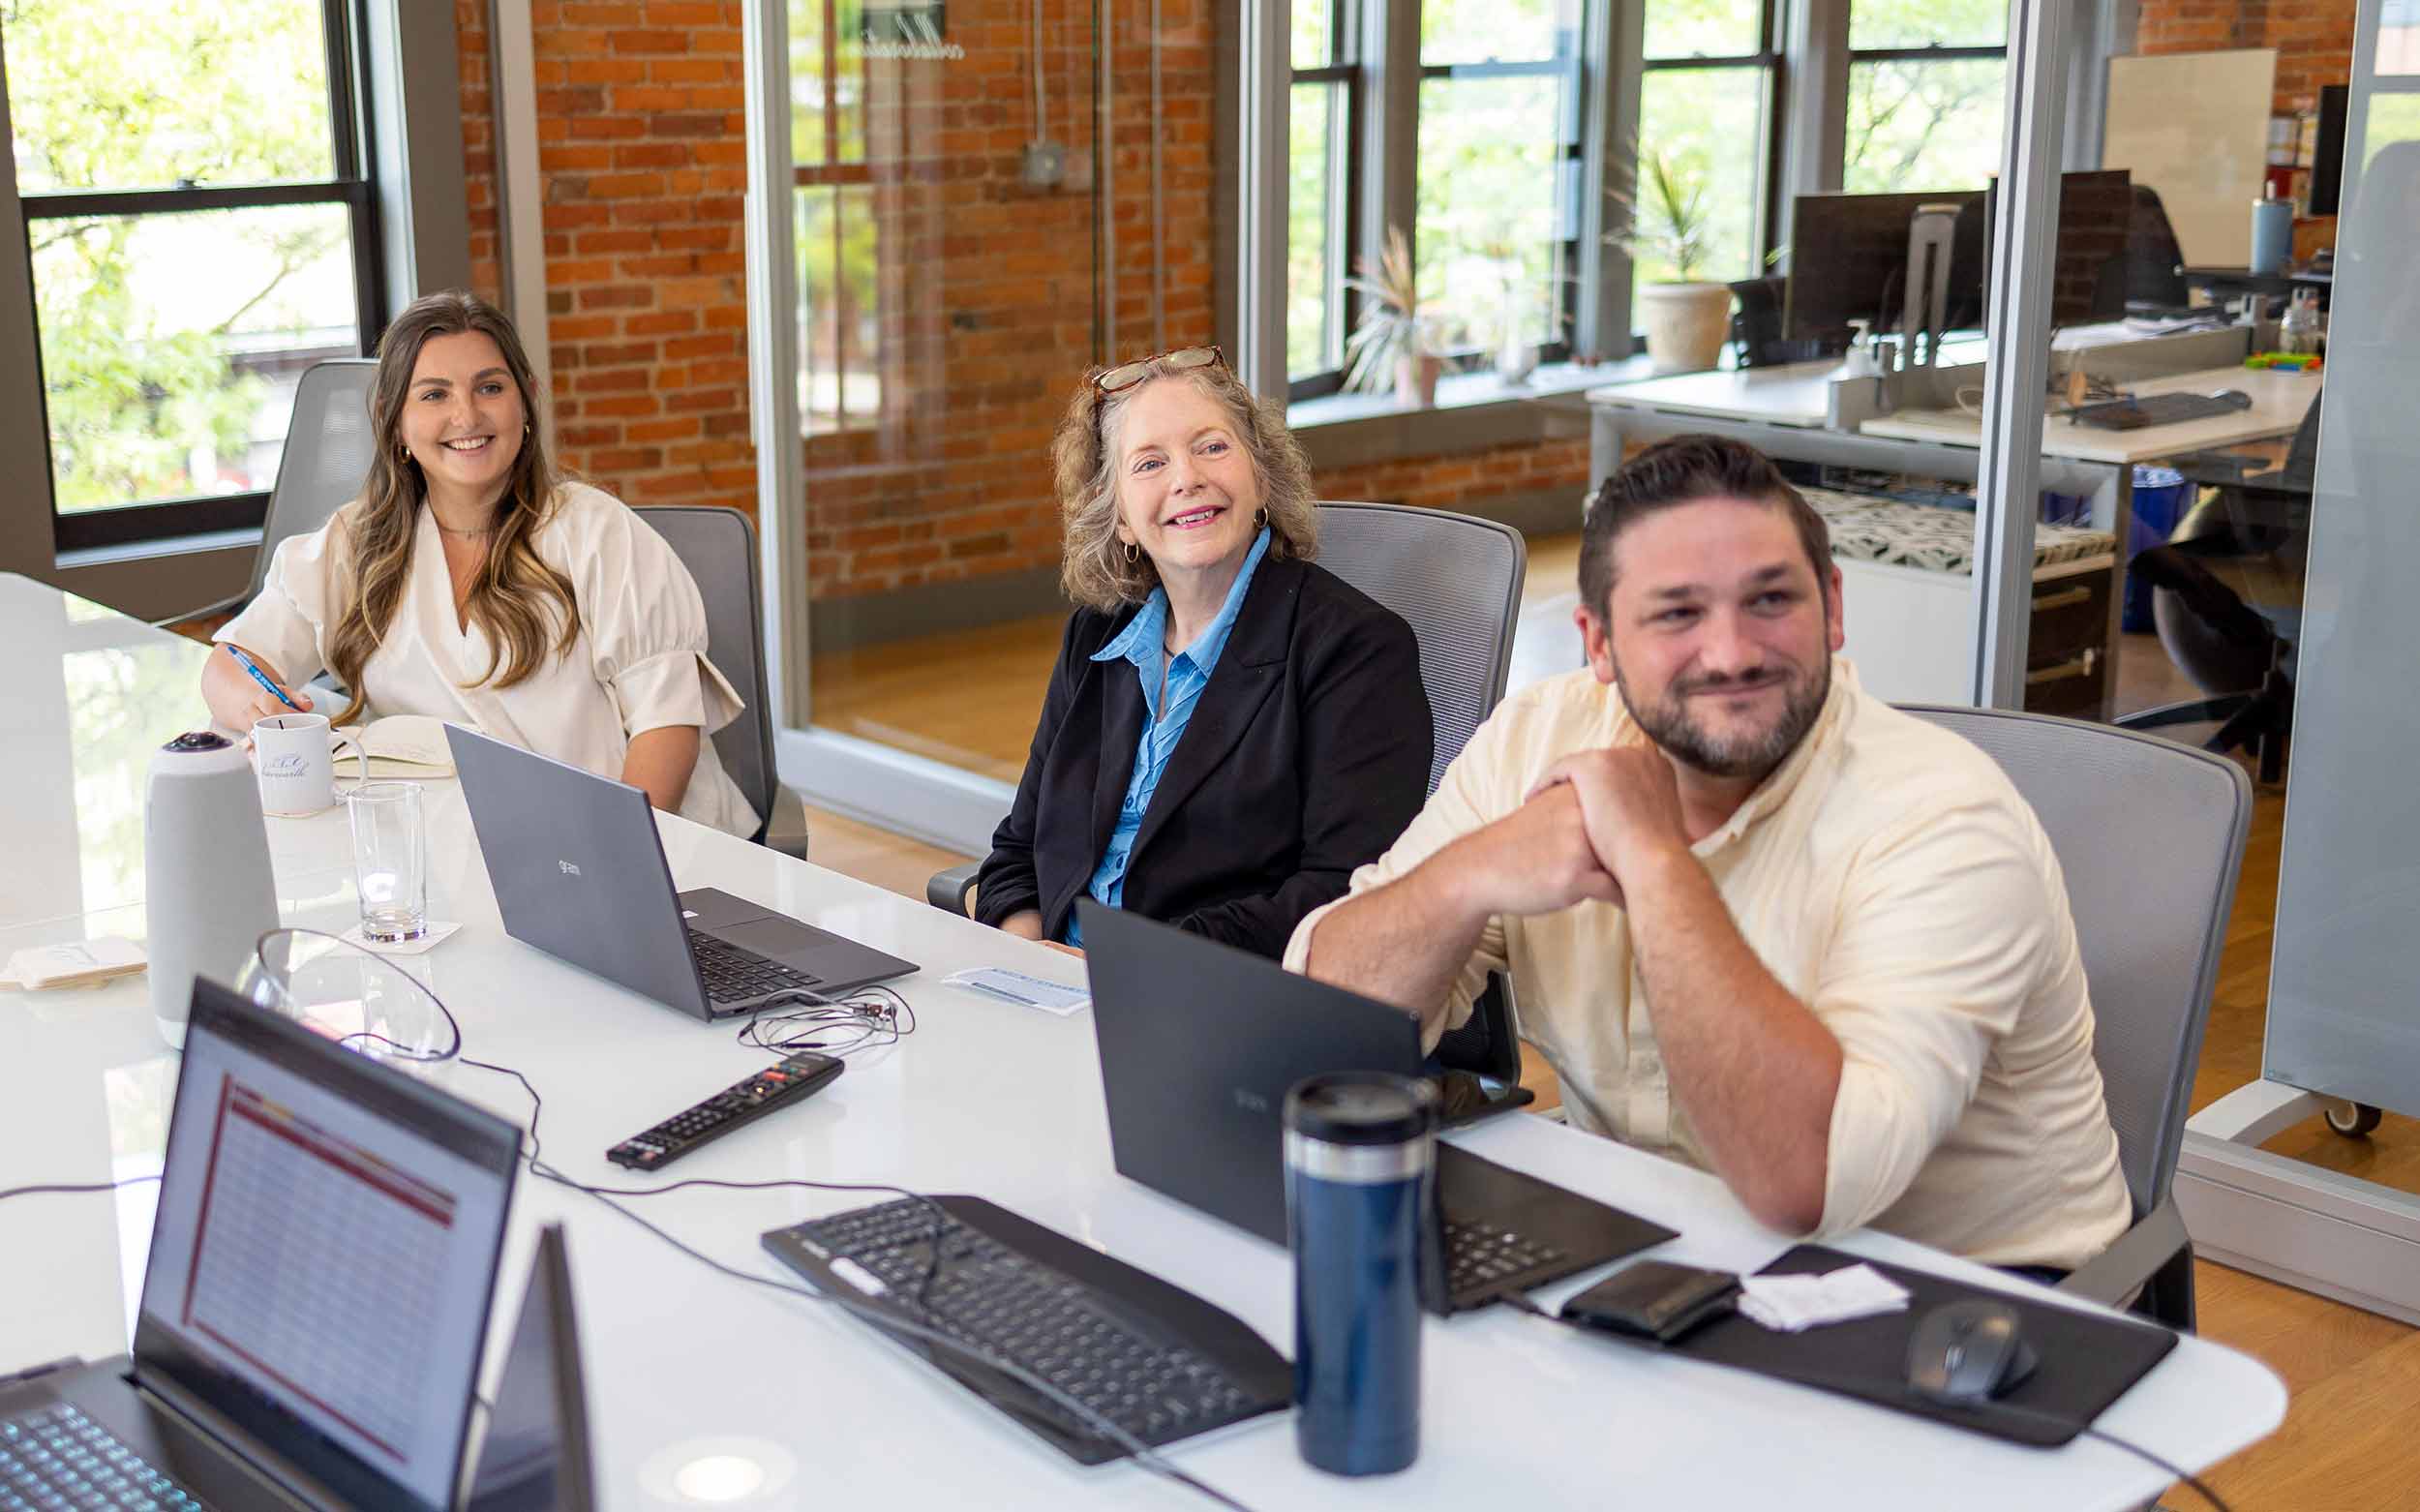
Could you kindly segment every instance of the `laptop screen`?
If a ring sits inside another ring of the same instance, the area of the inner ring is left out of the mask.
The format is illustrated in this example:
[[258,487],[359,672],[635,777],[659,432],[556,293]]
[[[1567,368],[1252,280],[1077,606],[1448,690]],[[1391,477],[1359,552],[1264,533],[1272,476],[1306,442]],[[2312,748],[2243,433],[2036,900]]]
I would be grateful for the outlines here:
[[594,1502],[582,1366],[565,1243],[560,1225],[550,1225],[543,1232],[511,1341],[467,1506],[467,1512],[590,1512]]
[[518,1129],[199,981],[184,1053],[136,1342],[136,1364],[160,1371],[275,1451],[362,1505],[440,1509],[449,1505],[458,1475],[518,1148]]

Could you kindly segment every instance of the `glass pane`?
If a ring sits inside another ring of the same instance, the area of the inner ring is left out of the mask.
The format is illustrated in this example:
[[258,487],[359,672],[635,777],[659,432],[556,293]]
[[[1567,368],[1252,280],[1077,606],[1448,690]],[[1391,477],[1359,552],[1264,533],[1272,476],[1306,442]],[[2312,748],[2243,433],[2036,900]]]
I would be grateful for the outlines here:
[[861,0],[790,0],[791,79],[794,163],[802,166],[864,161],[864,69]]
[[1999,59],[1856,63],[1851,66],[1843,187],[1849,193],[1921,192],[1982,188],[1998,167],[2004,99],[2005,63]]
[[2004,0],[1855,0],[1851,12],[1850,38],[1852,50],[1871,48],[1997,46],[2005,45],[2008,11]]
[[871,189],[863,186],[815,186],[797,189],[801,347],[800,400],[804,430],[809,434],[842,429],[851,418],[875,415],[881,408],[882,378],[877,364],[879,342]]
[[1651,60],[1693,56],[1739,56],[1757,52],[1761,46],[1764,7],[1760,0],[1648,0],[1645,18],[1644,55]]
[[1431,65],[1552,60],[1575,52],[1580,0],[1426,0],[1421,9],[1421,63]]
[[[1634,291],[1646,283],[1678,281],[1731,282],[1757,273],[1757,245],[1766,139],[1767,79],[1763,69],[1659,70],[1643,76],[1640,113],[1640,161],[1659,160],[1679,205],[1668,205],[1649,172],[1643,171],[1635,218],[1649,238],[1634,250],[1633,330],[1639,326]],[[1674,230],[1676,207],[1680,227],[1695,233],[1684,238],[1652,234]],[[1681,268],[1683,248],[1693,255],[1694,266]]]
[[1558,77],[1425,79],[1420,87],[1416,246],[1418,281],[1439,314],[1440,325],[1433,341],[1448,351],[1502,345],[1508,331],[1530,343],[1558,339],[1561,244],[1570,233],[1558,213],[1563,85]]
[[1331,45],[1334,27],[1333,7],[1337,0],[1305,0],[1291,8],[1291,66],[1296,69],[1313,69],[1327,66],[1332,60]]
[[[2408,76],[2420,73],[2420,0],[2382,0],[2371,71],[2381,76]],[[2382,94],[2374,97],[2373,108],[2393,102],[2395,97]]]
[[359,351],[348,213],[338,205],[308,205],[141,217],[33,222],[29,227],[45,394],[58,508],[62,513],[177,498],[265,491],[273,483],[299,373],[316,362]]
[[1293,85],[1289,106],[1287,316],[1287,369],[1295,377],[1333,368],[1334,305],[1331,299],[1330,258],[1342,236],[1344,208],[1333,192],[1330,146],[1331,115],[1340,115],[1345,90],[1333,82]]
[[15,169],[21,193],[323,180],[335,175],[320,0],[246,0],[236,5],[195,0],[12,0],[0,8],[0,45],[6,51]]
[[[1055,583],[1061,534],[1051,451],[1053,433],[1091,366],[1174,346],[1216,341],[1208,261],[1214,76],[1171,67],[1163,89],[1165,278],[1154,281],[1147,80],[1120,76],[1114,174],[1097,162],[1095,7],[1044,6],[1038,110],[1030,5],[972,6],[929,0],[790,0],[792,83],[807,166],[794,192],[805,560],[802,580],[787,584],[810,622],[809,708],[815,726],[1012,783],[1022,771],[1070,611]],[[964,50],[963,58],[886,57],[860,40],[861,15]],[[1118,11],[1120,62],[1142,66],[1125,28],[1135,13]],[[1019,149],[1040,135],[1064,152],[1026,163]],[[731,442],[708,416],[707,453],[724,457]],[[1117,277],[1104,277],[1101,254],[1113,239]],[[1104,330],[1101,306],[1114,293],[1115,336]]]

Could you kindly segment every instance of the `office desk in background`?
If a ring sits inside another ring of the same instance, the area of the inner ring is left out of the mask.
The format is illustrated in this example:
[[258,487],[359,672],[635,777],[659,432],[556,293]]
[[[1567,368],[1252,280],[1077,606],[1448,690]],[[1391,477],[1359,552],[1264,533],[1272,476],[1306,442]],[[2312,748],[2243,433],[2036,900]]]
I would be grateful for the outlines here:
[[[2194,451],[2212,450],[2292,434],[2320,391],[2321,374],[2237,367],[2197,371],[2125,384],[2134,394],[2242,392],[2253,401],[2249,408],[2226,414],[2124,431],[2081,425],[2062,415],[2044,418],[2042,454],[2048,458],[2118,465],[2143,463]],[[1957,409],[1904,410],[1863,422],[1860,432],[1864,436],[1979,449],[1981,417]],[[2098,528],[2114,529],[2114,524],[2094,520]]]
[[[2106,1444],[2025,1450],[1778,1382],[1638,1352],[1502,1309],[1425,1326],[1424,1454],[1406,1474],[1348,1483],[1304,1467],[1285,1417],[1265,1418],[1170,1451],[1182,1467],[1255,1508],[1542,1506],[1588,1502],[1765,1508],[2126,1508],[2147,1500],[2165,1477]],[[716,1456],[755,1464],[766,1481],[729,1507],[792,1508],[877,1498],[897,1508],[1201,1505],[1136,1467],[1078,1468],[872,1332],[816,1304],[715,1276],[595,1201],[524,1175],[515,1203],[496,1315],[508,1322],[539,1224],[567,1225],[606,1508],[683,1507],[673,1476]],[[693,1155],[667,1177],[805,1178],[980,1194],[1211,1298],[1290,1351],[1290,1270],[1285,1253],[1118,1178],[1111,1167],[1089,1013],[1059,1019],[941,984],[951,971],[991,961],[1072,981],[1067,957],[677,818],[657,816],[679,885],[714,885],[922,963],[902,983],[920,1027],[897,1045],[850,1057],[849,1072],[817,1097]],[[0,626],[14,651],[0,670],[0,761],[15,786],[5,840],[15,877],[0,950],[141,929],[139,773],[152,746],[201,716],[194,690],[202,650],[19,579],[0,577]],[[603,1162],[608,1144],[764,1064],[723,1026],[702,1026],[504,937],[457,784],[429,785],[433,915],[465,927],[415,964],[462,1021],[466,1054],[522,1070],[543,1098],[546,1157],[582,1181],[651,1185]],[[0,1189],[36,1181],[98,1181],[157,1169],[172,1077],[138,978],[75,993],[0,993],[0,1099],[15,1136],[0,1145]],[[122,1349],[156,1188],[19,1199],[0,1203],[0,1369]],[[1738,1269],[1761,1266],[1788,1245],[1753,1224],[1712,1177],[1535,1118],[1512,1116],[1453,1137],[1476,1151],[1681,1228],[1672,1257]],[[2285,1394],[2271,1372],[2237,1352],[2190,1337],[2098,1425],[2185,1465],[2201,1467],[2260,1437],[2282,1419]],[[636,1201],[635,1208],[720,1261],[788,1281],[757,1246],[760,1230],[877,1198],[857,1194],[686,1192]],[[336,930],[356,914],[345,820],[336,811],[270,825],[287,922]],[[435,1074],[448,1090],[525,1122],[529,1101],[511,1079],[457,1064]],[[1886,1235],[1855,1233],[1843,1247],[1882,1258],[2018,1285]]]

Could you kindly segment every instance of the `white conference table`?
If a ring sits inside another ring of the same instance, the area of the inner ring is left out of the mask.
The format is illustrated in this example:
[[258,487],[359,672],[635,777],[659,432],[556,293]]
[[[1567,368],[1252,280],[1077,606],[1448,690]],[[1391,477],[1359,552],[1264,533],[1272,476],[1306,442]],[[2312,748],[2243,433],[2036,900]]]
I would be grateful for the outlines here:
[[[642,1185],[687,1176],[875,1182],[984,1195],[1223,1304],[1290,1353],[1290,1270],[1286,1253],[1124,1181],[1112,1171],[1089,1013],[1059,1018],[942,985],[951,971],[991,961],[1073,981],[1068,958],[677,818],[658,816],[675,879],[723,888],[923,963],[901,985],[920,1022],[902,1043],[851,1057],[848,1073],[815,1098],[708,1147],[661,1178],[632,1178],[603,1161],[606,1146],[765,1063],[733,1039],[511,941],[502,933],[458,785],[432,783],[433,915],[465,927],[418,962],[462,1021],[467,1055],[520,1069],[546,1099],[540,1131],[548,1159],[585,1182]],[[1609,1345],[1504,1308],[1425,1326],[1423,1456],[1407,1473],[1357,1482],[1327,1477],[1300,1462],[1288,1419],[1275,1415],[1173,1448],[1172,1460],[1253,1508],[1628,1504],[1802,1508],[2122,1508],[2147,1501],[2166,1477],[2115,1448],[2082,1439],[2055,1452],[2019,1448],[1795,1386]],[[675,1476],[699,1461],[750,1461],[763,1483],[721,1506],[789,1509],[875,1495],[900,1507],[1186,1506],[1191,1496],[1131,1465],[1080,1469],[897,1347],[821,1304],[715,1276],[591,1198],[524,1176],[514,1205],[485,1377],[491,1381],[541,1222],[567,1226],[605,1506],[687,1507]],[[0,674],[0,755],[13,778],[0,951],[140,928],[139,776],[147,749],[201,717],[193,689],[200,650],[20,579],[0,577],[0,624],[15,651]],[[0,995],[0,1188],[156,1171],[172,1075],[136,978],[92,989]],[[34,1195],[0,1202],[0,1369],[122,1350],[155,1187],[104,1195]],[[1673,1258],[1750,1270],[1789,1244],[1754,1224],[1711,1177],[1536,1118],[1516,1115],[1454,1137],[1475,1150],[1678,1227]],[[2238,1352],[2189,1337],[2098,1424],[2186,1467],[2206,1467],[2280,1423],[2286,1396],[2273,1373]],[[789,1279],[757,1246],[760,1230],[874,1198],[824,1192],[687,1192],[637,1201],[637,1209],[727,1264]],[[282,908],[290,922],[341,929],[356,909],[342,812],[270,823]],[[1842,1248],[2015,1288],[2023,1285],[1877,1233],[1857,1233]],[[453,1065],[435,1079],[513,1120],[528,1118],[528,1098],[510,1078]]]

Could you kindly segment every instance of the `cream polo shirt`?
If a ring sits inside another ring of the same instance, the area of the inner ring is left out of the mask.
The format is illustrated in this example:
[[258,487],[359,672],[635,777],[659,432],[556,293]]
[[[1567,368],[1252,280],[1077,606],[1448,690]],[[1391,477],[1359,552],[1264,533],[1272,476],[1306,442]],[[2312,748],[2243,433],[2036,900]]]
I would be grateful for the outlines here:
[[[1839,1040],[1845,1058],[1830,1127],[1822,1234],[1870,1225],[1987,1263],[2074,1267],[2105,1248],[2132,1221],[2093,1050],[2093,1020],[2063,877],[2039,821],[1991,759],[1972,744],[1862,693],[1847,661],[1834,658],[1831,693],[1808,737],[1719,830],[1693,846],[1757,956]],[[1447,1024],[1461,1024],[1491,970],[1510,973],[1523,1035],[1558,1073],[1570,1120],[1579,1127],[1704,1166],[1704,1155],[1683,1110],[1675,1106],[1621,909],[1587,900],[1549,916],[1494,919],[1449,994]],[[1552,763],[1567,753],[1646,741],[1616,693],[1584,669],[1510,694],[1453,763],[1427,805],[1389,852],[1352,876],[1352,894],[1400,877],[1453,840],[1513,811]],[[1291,938],[1285,964],[1299,972],[1328,905],[1306,918]]]
[[[425,714],[472,726],[504,741],[619,779],[631,739],[652,728],[692,724],[708,737],[737,717],[743,706],[738,693],[707,657],[708,628],[702,596],[688,571],[659,533],[613,497],[585,483],[562,484],[529,539],[539,558],[572,581],[580,624],[574,646],[563,657],[549,651],[533,675],[506,689],[485,680],[492,656],[484,630],[459,622],[435,516],[422,508],[415,523],[408,581],[394,619],[362,669],[368,719],[394,713]],[[324,528],[280,543],[255,602],[215,635],[268,656],[292,685],[300,685],[325,667],[326,645],[353,587],[348,503]],[[741,836],[753,834],[759,819],[705,738],[679,811],[686,818]],[[342,707],[322,701],[317,711],[333,716]]]

